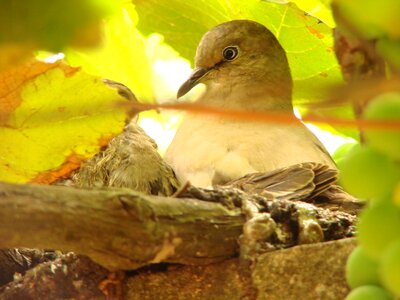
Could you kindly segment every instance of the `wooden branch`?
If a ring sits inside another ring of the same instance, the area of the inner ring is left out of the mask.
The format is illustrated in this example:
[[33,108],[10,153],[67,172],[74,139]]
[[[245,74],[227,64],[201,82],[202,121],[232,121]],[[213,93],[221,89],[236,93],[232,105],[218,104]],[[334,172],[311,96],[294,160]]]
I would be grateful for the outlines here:
[[339,211],[333,211],[296,200],[268,199],[258,195],[250,195],[236,189],[218,188],[211,190],[190,188],[184,198],[148,196],[126,189],[79,189],[71,187],[8,184],[0,182],[0,248],[25,247],[69,251],[88,256],[96,262],[111,270],[131,270],[142,266],[160,262],[169,262],[187,264],[205,264],[218,261],[238,255],[239,249],[242,256],[252,260],[258,255],[264,252],[306,243],[313,243],[353,236],[356,216]]
[[114,189],[88,190],[57,186],[23,185],[0,183],[0,248],[27,247],[71,251],[88,256],[101,265],[112,270],[120,269],[131,270],[144,265],[163,261],[190,264],[203,264],[222,260],[237,254],[238,250],[237,238],[241,234],[244,218],[239,209],[228,209],[221,204],[195,200],[148,196],[126,189]]

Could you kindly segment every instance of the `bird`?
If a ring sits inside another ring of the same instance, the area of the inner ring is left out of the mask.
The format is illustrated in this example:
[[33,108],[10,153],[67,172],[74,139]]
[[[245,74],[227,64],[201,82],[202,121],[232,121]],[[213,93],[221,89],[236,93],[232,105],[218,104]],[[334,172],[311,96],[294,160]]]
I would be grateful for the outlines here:
[[[165,154],[165,159],[173,168],[180,182],[190,182],[193,186],[210,187],[223,184],[255,172],[270,172],[296,164],[310,162],[324,165],[336,171],[336,165],[324,146],[312,132],[297,118],[290,124],[232,119],[224,116],[187,113],[177,131]],[[216,26],[204,34],[197,48],[195,58],[195,67],[188,79],[179,88],[177,98],[183,96],[199,83],[205,84],[206,90],[195,100],[198,104],[225,109],[240,110],[250,113],[255,112],[273,112],[284,113],[295,118],[292,102],[292,78],[286,54],[276,37],[262,24],[249,20],[233,20]]]
[[[158,151],[157,143],[150,137],[145,132],[136,122],[137,120],[136,111],[132,109],[129,113],[128,123],[125,127],[123,132],[112,139],[106,147],[93,157],[84,162],[80,167],[73,175],[71,184],[78,187],[116,187],[129,188],[143,193],[153,195],[170,196],[181,186],[173,170],[162,158]],[[103,83],[110,87],[117,90],[120,95],[131,101],[137,102],[136,97],[130,89],[121,83],[104,78]]]

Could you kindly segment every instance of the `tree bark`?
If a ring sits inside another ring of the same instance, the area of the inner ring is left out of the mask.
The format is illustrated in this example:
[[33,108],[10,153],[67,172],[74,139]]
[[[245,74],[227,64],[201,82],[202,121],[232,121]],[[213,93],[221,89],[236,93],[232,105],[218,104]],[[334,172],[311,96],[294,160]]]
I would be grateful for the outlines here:
[[71,251],[88,256],[101,265],[111,270],[131,270],[149,264],[163,261],[187,264],[203,264],[219,261],[237,255],[238,251],[237,237],[241,234],[244,221],[240,209],[228,209],[221,204],[191,199],[149,196],[126,189],[108,189],[89,190],[58,186],[23,185],[0,183],[0,248],[25,247],[62,250],[66,252]]

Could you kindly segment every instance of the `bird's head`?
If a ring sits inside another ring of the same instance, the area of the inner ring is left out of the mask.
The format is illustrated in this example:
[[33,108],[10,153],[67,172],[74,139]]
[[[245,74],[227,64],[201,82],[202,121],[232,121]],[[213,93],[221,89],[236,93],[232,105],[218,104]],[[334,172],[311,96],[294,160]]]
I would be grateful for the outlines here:
[[292,80],[285,52],[273,34],[266,28],[262,25],[256,22],[247,20],[235,20],[229,22],[223,23],[213,28],[204,35],[201,40],[196,52],[195,63],[195,68],[189,78],[180,88],[178,92],[178,98],[184,95],[199,83],[203,83],[207,86],[216,83],[221,87],[226,86],[230,88],[242,85],[244,88],[251,89],[256,85],[261,86],[265,86],[265,90],[279,97],[290,98],[292,89]]

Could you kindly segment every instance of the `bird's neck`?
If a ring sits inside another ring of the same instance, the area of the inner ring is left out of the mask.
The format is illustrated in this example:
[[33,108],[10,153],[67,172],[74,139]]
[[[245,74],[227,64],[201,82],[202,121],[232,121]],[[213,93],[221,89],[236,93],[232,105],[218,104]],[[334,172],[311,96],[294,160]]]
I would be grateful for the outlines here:
[[236,109],[250,111],[273,111],[292,112],[293,110],[291,96],[292,90],[291,85],[283,84],[277,84],[273,85],[269,84],[261,84],[258,82],[253,83],[248,83],[245,85],[218,83],[211,83],[206,85],[206,90],[202,96],[197,101],[199,104],[222,107],[232,109]]

